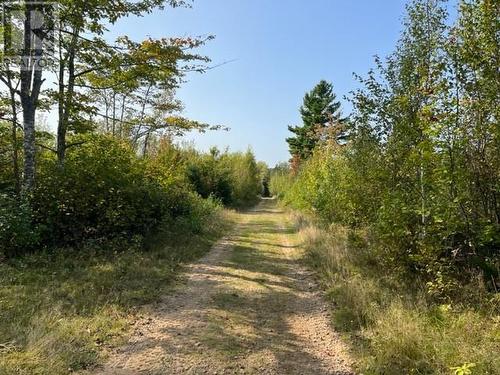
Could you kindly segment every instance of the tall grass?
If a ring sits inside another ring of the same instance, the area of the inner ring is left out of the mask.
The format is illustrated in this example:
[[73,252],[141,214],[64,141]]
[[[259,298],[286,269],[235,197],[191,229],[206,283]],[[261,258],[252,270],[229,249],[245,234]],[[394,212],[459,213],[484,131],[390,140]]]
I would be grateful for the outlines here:
[[188,222],[172,223],[147,241],[147,250],[140,242],[110,241],[100,244],[87,243],[84,249],[66,249],[17,257],[0,263],[0,375],[54,375],[65,374],[94,366],[104,358],[105,348],[120,343],[126,336],[134,313],[144,304],[156,301],[165,291],[175,278],[181,264],[202,255],[223,232],[230,221],[226,213],[219,210],[214,212],[213,207],[200,207],[200,214],[190,217],[195,223]]
[[[455,301],[437,302],[431,299],[422,284],[416,279],[409,285],[404,283],[393,273],[383,268],[370,250],[369,235],[360,231],[356,232],[337,226],[321,229],[300,217],[297,221],[303,243],[307,251],[309,264],[317,270],[332,305],[334,325],[348,337],[360,373],[392,375],[411,374],[500,374],[500,336],[499,295],[487,295],[479,305],[476,298],[469,299],[465,290]],[[468,288],[477,292],[481,285],[473,285]]]

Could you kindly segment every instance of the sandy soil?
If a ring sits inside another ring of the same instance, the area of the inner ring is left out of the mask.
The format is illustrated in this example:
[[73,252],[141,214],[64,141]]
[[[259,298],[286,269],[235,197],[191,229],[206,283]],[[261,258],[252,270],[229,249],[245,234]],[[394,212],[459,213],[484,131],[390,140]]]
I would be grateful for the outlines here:
[[298,261],[303,255],[293,228],[288,224],[286,215],[270,200],[264,200],[256,209],[239,215],[239,224],[232,235],[223,239],[203,258],[186,268],[181,283],[158,303],[147,307],[134,324],[133,332],[128,344],[111,352],[107,363],[93,374],[118,375],[149,374],[352,374],[349,356],[345,347],[331,327],[328,309],[312,276]]

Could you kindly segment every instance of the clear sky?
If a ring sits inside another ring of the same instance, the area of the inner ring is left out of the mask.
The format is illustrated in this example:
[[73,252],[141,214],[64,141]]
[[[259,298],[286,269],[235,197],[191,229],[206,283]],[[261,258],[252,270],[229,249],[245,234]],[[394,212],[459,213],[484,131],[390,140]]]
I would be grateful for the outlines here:
[[201,150],[216,145],[222,148],[229,146],[231,150],[244,150],[250,145],[258,159],[265,161],[271,166],[280,161],[288,160],[287,125],[300,123],[299,108],[304,94],[323,78],[332,82],[338,97],[344,105],[344,115],[350,112],[349,104],[341,98],[358,86],[351,73],[365,74],[372,66],[374,54],[384,56],[392,51],[399,35],[405,0],[195,0],[191,9],[168,9],[140,18],[128,18],[113,27],[113,34],[126,34],[137,40],[145,37],[215,35],[215,39],[200,51],[212,58],[212,64],[231,62],[202,74],[191,73],[177,95],[185,104],[185,116],[199,121],[230,126],[230,131],[188,136]]

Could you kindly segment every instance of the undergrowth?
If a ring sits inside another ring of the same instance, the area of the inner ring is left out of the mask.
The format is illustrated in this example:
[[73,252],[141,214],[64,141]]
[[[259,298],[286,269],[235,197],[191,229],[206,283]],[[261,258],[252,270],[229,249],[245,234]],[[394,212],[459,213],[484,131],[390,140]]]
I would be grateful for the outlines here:
[[302,217],[297,221],[310,265],[317,270],[332,306],[333,324],[349,341],[360,373],[377,375],[426,374],[500,374],[500,300],[498,295],[488,294],[480,283],[463,287],[455,294],[453,299],[436,300],[429,296],[425,283],[414,279],[409,283],[387,268],[370,251],[370,243],[366,241],[367,235],[361,231],[352,231],[339,226],[321,229]]
[[208,222],[202,226],[206,229],[195,234],[191,229],[192,223],[172,223],[147,241],[145,250],[143,241],[108,241],[104,243],[87,243],[83,249],[64,249],[38,253],[10,259],[0,264],[0,375],[52,375],[65,374],[94,366],[103,360],[106,347],[119,344],[126,336],[133,316],[143,304],[154,302],[162,295],[175,278],[181,264],[201,256],[225,230],[230,221],[227,214],[219,212],[216,216],[207,217]]

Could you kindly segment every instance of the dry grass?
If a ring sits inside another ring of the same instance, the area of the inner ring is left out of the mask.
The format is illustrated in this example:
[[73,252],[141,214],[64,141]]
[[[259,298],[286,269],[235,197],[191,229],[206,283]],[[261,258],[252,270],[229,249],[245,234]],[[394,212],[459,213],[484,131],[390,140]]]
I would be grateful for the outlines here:
[[93,366],[102,361],[106,347],[120,343],[127,336],[132,318],[140,306],[157,300],[173,282],[182,263],[197,258],[206,252],[221,234],[228,218],[221,216],[215,222],[220,223],[208,232],[196,235],[178,228],[157,238],[156,244],[147,251],[141,250],[138,245],[129,243],[116,243],[97,246],[90,246],[77,250],[63,250],[27,256],[0,263],[0,375],[53,375],[64,374]]
[[404,286],[386,269],[381,268],[369,249],[343,228],[335,227],[320,230],[302,217],[298,222],[301,237],[308,254],[308,261],[318,272],[332,302],[334,325],[348,337],[357,360],[358,370],[364,374],[398,375],[403,374],[455,374],[468,374],[455,368],[469,368],[472,374],[500,374],[500,324],[498,296],[490,296],[480,308],[467,303],[441,304],[430,302],[420,285],[416,284],[410,289]]

